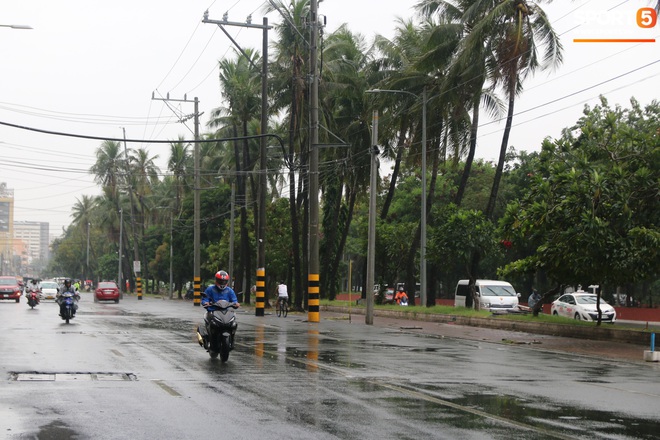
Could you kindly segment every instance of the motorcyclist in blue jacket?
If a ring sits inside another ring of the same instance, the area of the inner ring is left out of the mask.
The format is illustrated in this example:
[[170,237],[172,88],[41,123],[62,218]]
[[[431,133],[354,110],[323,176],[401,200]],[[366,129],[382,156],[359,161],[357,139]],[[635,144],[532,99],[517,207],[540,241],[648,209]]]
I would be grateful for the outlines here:
[[234,305],[234,307],[239,307],[239,305],[236,294],[232,288],[228,286],[229,280],[229,276],[227,272],[222,269],[215,274],[215,284],[207,287],[203,294],[203,297],[200,304],[209,312],[216,310],[217,308],[211,304],[221,300],[225,300]]
[[[228,286],[229,280],[229,276],[226,271],[220,270],[215,275],[215,284],[207,287],[202,296],[201,305],[207,310],[204,321],[209,323],[212,318],[212,312],[218,308],[212,304],[218,301],[223,300],[227,300],[235,309],[240,306],[238,302],[237,297],[233,289]],[[200,337],[201,335],[200,345],[208,349],[205,341],[207,336],[207,331],[204,329],[205,323],[197,329]],[[235,324],[231,332],[231,348],[234,349],[234,340],[236,328]]]

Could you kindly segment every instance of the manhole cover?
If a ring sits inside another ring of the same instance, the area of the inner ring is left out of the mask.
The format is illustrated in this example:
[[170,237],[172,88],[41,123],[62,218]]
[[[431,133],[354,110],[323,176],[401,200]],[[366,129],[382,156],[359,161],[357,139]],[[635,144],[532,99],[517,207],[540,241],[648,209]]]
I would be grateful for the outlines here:
[[18,381],[99,381],[137,381],[136,375],[132,373],[98,372],[25,372],[11,372],[11,380]]

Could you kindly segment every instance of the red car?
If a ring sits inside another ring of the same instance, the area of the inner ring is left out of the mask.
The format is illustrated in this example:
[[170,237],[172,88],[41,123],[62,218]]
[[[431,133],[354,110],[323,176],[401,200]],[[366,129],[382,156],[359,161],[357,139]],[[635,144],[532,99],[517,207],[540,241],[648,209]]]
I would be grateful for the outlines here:
[[16,303],[20,302],[20,298],[22,293],[22,288],[19,284],[17,278],[14,276],[0,276],[0,299],[13,299]]
[[103,301],[113,301],[118,304],[120,297],[120,292],[118,287],[116,283],[112,281],[99,282],[99,283],[95,290],[94,297],[94,302]]

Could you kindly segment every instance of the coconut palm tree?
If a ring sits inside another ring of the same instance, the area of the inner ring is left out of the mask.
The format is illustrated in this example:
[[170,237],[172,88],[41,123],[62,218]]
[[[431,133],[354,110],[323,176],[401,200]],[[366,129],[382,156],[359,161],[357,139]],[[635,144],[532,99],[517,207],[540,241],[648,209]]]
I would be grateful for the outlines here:
[[[293,270],[288,283],[291,287],[293,302],[298,309],[303,309],[303,284],[302,275],[306,260],[303,256],[308,230],[299,226],[301,204],[307,194],[305,190],[307,179],[296,179],[296,171],[306,167],[308,156],[306,150],[308,132],[305,128],[308,112],[304,111],[307,93],[309,93],[306,79],[305,62],[308,58],[308,41],[302,32],[309,9],[309,0],[293,0],[289,1],[275,0],[266,6],[266,12],[271,12],[275,7],[284,19],[276,28],[277,36],[273,58],[270,67],[271,76],[269,80],[270,94],[273,98],[271,110],[285,115],[282,127],[288,127],[288,149],[285,162],[288,168],[289,200],[289,208],[292,242],[292,262]],[[296,181],[299,185],[297,191]]]
[[176,213],[180,212],[181,205],[185,190],[185,181],[190,165],[190,156],[188,152],[188,146],[183,143],[184,137],[180,137],[177,142],[170,143],[170,157],[167,164],[168,169],[172,174],[176,185],[174,209]]
[[122,178],[125,168],[125,160],[119,142],[107,140],[106,139],[96,151],[96,162],[90,169],[90,173],[95,175],[94,179],[96,183],[100,184],[108,196],[117,203],[119,187],[123,180]]
[[[562,47],[558,36],[551,25],[546,14],[537,2],[525,0],[509,0],[500,2],[493,2],[493,6],[474,25],[466,39],[465,51],[480,50],[485,45],[493,56],[495,64],[490,76],[496,86],[501,86],[508,100],[508,111],[495,175],[488,204],[485,213],[487,217],[492,219],[508,146],[509,135],[511,130],[516,96],[521,93],[523,81],[537,70],[556,67],[562,60]],[[539,54],[539,49],[544,49],[543,53]]]
[[[250,157],[248,136],[249,132],[249,122],[259,114],[261,103],[261,83],[260,72],[256,67],[259,56],[255,51],[246,48],[247,59],[239,52],[235,51],[236,60],[225,58],[219,62],[219,78],[223,96],[228,103],[227,108],[218,108],[213,110],[213,117],[209,124],[213,128],[226,130],[230,127],[234,137],[238,137],[239,127],[243,136],[241,156],[239,141],[234,141],[234,147],[236,179],[238,189],[237,194],[238,200],[247,201],[246,177],[241,175],[241,170],[251,170],[256,162]],[[249,239],[247,227],[247,209],[246,204],[242,202],[240,212],[240,245],[238,273],[235,278],[237,284],[246,293],[249,281],[252,277],[252,258],[249,251]],[[252,174],[250,176],[253,199],[256,200],[256,188]],[[221,126],[224,122],[229,122],[230,126]],[[245,295],[245,299],[249,303],[249,295]],[[222,117],[229,116],[228,120]]]
[[[471,111],[469,145],[464,167],[454,201],[457,206],[461,205],[476,152],[476,145],[481,105],[483,105],[492,117],[498,117],[501,111],[501,104],[489,88],[484,88],[488,78],[489,67],[492,57],[485,45],[475,45],[470,51],[465,48],[466,39],[476,22],[486,13],[492,2],[478,2],[474,0],[460,0],[453,2],[441,0],[421,0],[416,7],[419,13],[427,17],[438,16],[444,24],[436,28],[432,39],[452,42],[454,54],[447,71],[440,94],[445,95],[454,95],[453,101],[466,103]],[[434,60],[438,49],[434,48],[424,58]],[[454,160],[456,164],[463,152],[455,151]]]

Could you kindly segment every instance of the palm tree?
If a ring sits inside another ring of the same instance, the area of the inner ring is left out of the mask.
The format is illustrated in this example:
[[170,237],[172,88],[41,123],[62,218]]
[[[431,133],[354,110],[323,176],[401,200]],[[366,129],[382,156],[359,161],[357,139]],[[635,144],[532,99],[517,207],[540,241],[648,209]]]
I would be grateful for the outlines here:
[[[79,231],[79,236],[82,238],[89,238],[91,224],[95,209],[97,205],[97,199],[93,196],[83,195],[81,199],[76,198],[76,202],[72,209],[72,213],[73,221],[71,226]],[[95,248],[90,240],[82,244],[85,249],[89,243],[89,249],[92,255],[93,261],[95,256]],[[85,276],[90,276],[91,274],[87,265],[86,265],[84,273]],[[85,255],[89,258],[89,253]]]
[[[255,51],[248,49],[244,51],[251,59],[247,59],[235,50],[236,60],[224,59],[219,62],[219,77],[223,95],[228,103],[228,107],[215,109],[213,113],[213,119],[208,123],[212,127],[223,129],[231,128],[234,137],[237,137],[240,126],[243,138],[249,135],[249,122],[259,114],[261,101],[260,96],[260,72],[255,67],[258,61],[258,55]],[[241,232],[238,275],[234,278],[244,292],[248,292],[248,284],[252,276],[251,263],[252,259],[249,250],[249,239],[247,227],[247,211],[246,204],[242,203],[240,213],[240,228]],[[243,140],[242,157],[241,157],[238,140],[234,142],[235,168],[238,191],[237,198],[243,201],[247,201],[246,178],[241,175],[241,170],[249,170],[253,168],[255,162],[250,158],[248,138]],[[253,200],[256,199],[255,186],[251,175],[253,194]],[[219,126],[224,122],[229,122],[232,126]],[[249,304],[249,295],[245,294],[244,298]],[[223,119],[222,115],[228,115],[230,119]]]
[[[289,175],[289,210],[292,241],[292,280],[287,280],[292,292],[294,305],[301,311],[303,304],[303,285],[302,276],[304,263],[302,251],[307,247],[300,244],[306,242],[307,230],[299,226],[300,208],[303,197],[298,197],[297,194],[305,194],[302,188],[307,179],[298,179],[299,188],[296,192],[296,168],[302,169],[306,166],[307,158],[303,145],[307,145],[306,139],[307,133],[305,129],[307,112],[303,112],[307,89],[306,75],[303,69],[306,59],[307,43],[306,39],[299,30],[304,28],[304,23],[309,11],[309,0],[292,0],[286,3],[280,0],[275,0],[274,5],[284,17],[283,22],[275,27],[278,37],[274,53],[274,62],[271,63],[269,84],[273,98],[272,111],[285,113],[284,126],[288,126],[288,150],[286,159]],[[274,8],[270,3],[266,8],[266,12],[271,12]]]
[[[452,101],[467,104],[466,112],[471,110],[469,142],[469,146],[460,182],[453,202],[460,207],[465,191],[475,155],[480,112],[482,104],[491,115],[497,117],[500,113],[499,100],[484,86],[488,79],[489,65],[492,58],[485,45],[476,45],[468,51],[465,46],[467,37],[478,20],[487,12],[490,2],[480,2],[473,0],[459,0],[455,2],[440,0],[422,0],[416,7],[421,14],[430,17],[436,15],[445,23],[435,29],[432,38],[438,41],[450,41],[454,54],[447,71],[440,94],[453,97]],[[438,49],[434,48],[424,58],[435,59]],[[455,151],[454,160],[456,164],[463,152]]]
[[374,82],[372,64],[372,50],[368,49],[363,37],[350,31],[343,25],[326,39],[323,52],[324,66],[322,80],[322,96],[321,107],[326,118],[325,122],[327,130],[322,134],[329,142],[337,142],[327,132],[338,133],[340,138],[348,143],[350,148],[324,149],[321,163],[329,163],[328,167],[321,167],[320,181],[323,195],[323,230],[321,264],[321,292],[331,298],[336,294],[338,285],[336,279],[352,219],[358,193],[367,187],[369,176],[370,155],[364,153],[369,151],[370,143],[368,125],[371,116],[368,112],[368,104],[371,99],[365,92]]
[[[513,119],[515,98],[521,92],[524,79],[539,69],[555,67],[562,61],[562,46],[543,9],[535,2],[524,0],[509,0],[499,3],[495,1],[493,7],[475,24],[466,41],[466,51],[477,47],[481,48],[484,44],[493,55],[496,64],[491,74],[494,84],[503,88],[508,101],[508,112],[500,149],[500,153],[489,200],[485,213],[487,217],[492,219],[508,146],[508,141]],[[545,50],[541,56],[538,51],[542,46]]]
[[183,137],[179,137],[178,142],[174,142],[170,144],[170,157],[167,165],[168,169],[172,174],[176,185],[175,200],[175,212],[179,213],[185,189],[185,180],[187,173],[190,160],[190,157],[188,153],[188,145],[185,145],[183,141]]
[[96,163],[90,169],[90,173],[95,175],[94,181],[102,186],[108,195],[117,202],[119,186],[122,181],[121,177],[125,168],[125,159],[123,156],[119,142],[107,140],[106,139],[96,151]]

